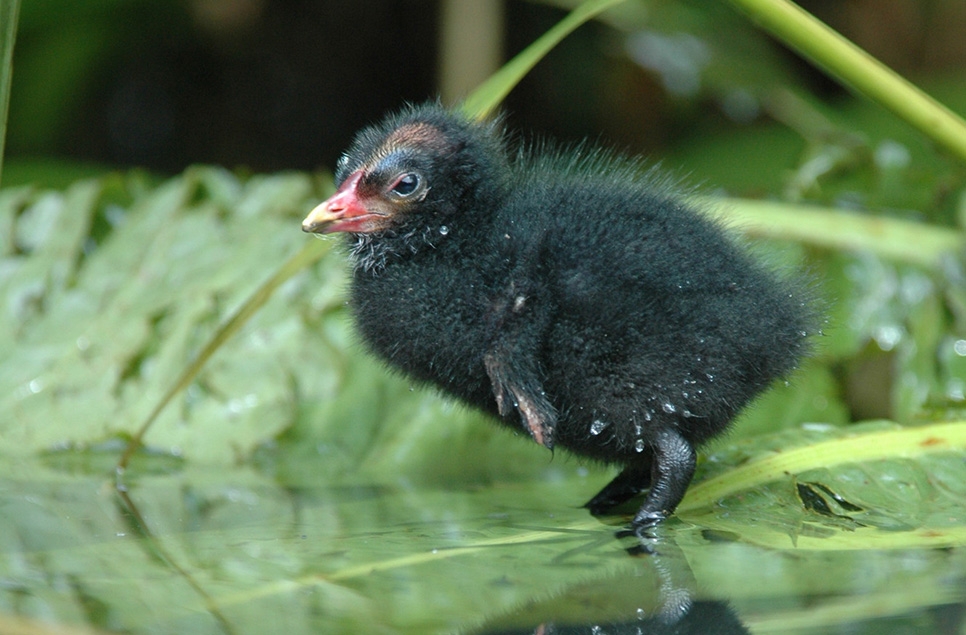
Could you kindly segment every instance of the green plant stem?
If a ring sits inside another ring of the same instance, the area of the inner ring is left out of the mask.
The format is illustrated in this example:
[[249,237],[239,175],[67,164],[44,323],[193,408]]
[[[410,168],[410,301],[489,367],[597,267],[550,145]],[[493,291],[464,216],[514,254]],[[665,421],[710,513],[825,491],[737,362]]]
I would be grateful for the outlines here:
[[712,200],[699,200],[700,207],[708,209],[710,214],[721,217],[725,224],[746,235],[805,243],[826,249],[846,251],[867,251],[882,257],[937,270],[946,258],[966,248],[966,237],[959,230],[892,218],[872,216],[816,206],[744,199]]
[[957,115],[807,12],[788,0],[729,0],[769,32],[850,88],[881,104],[966,162],[966,122]]
[[19,0],[0,0],[0,182],[2,182],[2,172],[10,92],[12,73],[12,60],[18,20],[19,6]]
[[462,104],[461,109],[468,116],[482,119],[491,113],[503,100],[506,96],[537,63],[564,38],[581,25],[605,10],[624,1],[622,0],[588,0],[578,6],[562,20],[522,51],[473,91]]

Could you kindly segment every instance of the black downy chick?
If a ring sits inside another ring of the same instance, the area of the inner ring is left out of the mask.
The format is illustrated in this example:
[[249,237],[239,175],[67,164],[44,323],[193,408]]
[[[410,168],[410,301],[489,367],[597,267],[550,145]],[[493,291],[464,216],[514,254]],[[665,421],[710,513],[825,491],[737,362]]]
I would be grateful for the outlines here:
[[743,253],[716,224],[682,201],[665,180],[635,163],[586,146],[568,151],[528,150],[511,157],[499,126],[470,120],[434,104],[410,107],[359,133],[337,167],[338,191],[310,213],[301,226],[309,233],[347,232],[354,266],[350,305],[364,342],[392,367],[493,415],[548,448],[561,447],[595,460],[623,466],[623,471],[585,506],[596,516],[646,490],[647,495],[632,524],[637,531],[665,520],[682,500],[695,468],[695,446],[723,431],[739,410],[774,380],[790,372],[808,348],[806,338],[814,322],[803,283],[776,275]]

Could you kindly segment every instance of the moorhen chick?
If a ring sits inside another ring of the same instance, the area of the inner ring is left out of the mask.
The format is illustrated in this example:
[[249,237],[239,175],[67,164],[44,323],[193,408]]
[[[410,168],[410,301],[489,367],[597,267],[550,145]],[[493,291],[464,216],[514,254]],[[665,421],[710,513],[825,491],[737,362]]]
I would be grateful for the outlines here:
[[778,275],[745,254],[718,225],[681,198],[667,179],[633,161],[585,145],[563,150],[540,144],[512,153],[500,124],[474,121],[432,103],[407,108],[358,133],[336,168],[337,192],[307,215],[302,230],[320,234],[346,232],[353,265],[350,306],[360,334],[369,348],[393,368],[491,414],[548,448],[561,447],[598,461],[623,466],[623,471],[585,505],[595,515],[648,490],[632,526],[638,532],[667,518],[681,501],[695,469],[695,446],[722,432],[740,409],[777,378],[789,373],[808,349],[807,338],[815,323],[807,284],[797,277]]

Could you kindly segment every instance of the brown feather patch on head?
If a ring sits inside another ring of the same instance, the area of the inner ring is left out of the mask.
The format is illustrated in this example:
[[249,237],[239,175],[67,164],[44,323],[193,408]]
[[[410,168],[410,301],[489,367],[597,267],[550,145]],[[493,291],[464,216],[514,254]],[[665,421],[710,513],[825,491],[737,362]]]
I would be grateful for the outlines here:
[[401,126],[390,133],[374,153],[364,167],[366,169],[371,169],[395,153],[409,151],[426,151],[436,154],[445,155],[451,153],[454,149],[453,145],[439,128],[425,122],[417,122]]
[[437,127],[424,122],[420,122],[402,126],[393,132],[387,137],[385,145],[392,148],[399,148],[416,146],[436,151],[445,151],[450,145],[444,135]]

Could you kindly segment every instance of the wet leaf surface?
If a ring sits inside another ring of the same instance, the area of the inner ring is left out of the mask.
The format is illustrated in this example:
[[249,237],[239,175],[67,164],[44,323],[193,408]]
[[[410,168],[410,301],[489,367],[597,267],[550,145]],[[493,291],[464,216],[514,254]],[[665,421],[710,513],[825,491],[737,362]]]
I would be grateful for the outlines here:
[[[874,603],[902,597],[886,614],[905,621],[962,597],[965,590],[966,516],[962,449],[925,452],[906,460],[846,462],[775,479],[769,472],[708,505],[685,502],[678,517],[644,540],[614,535],[626,517],[600,522],[577,506],[606,481],[605,476],[561,461],[538,478],[480,486],[414,487],[403,479],[376,481],[352,476],[284,481],[248,467],[208,469],[161,457],[139,457],[131,470],[136,473],[119,492],[104,470],[106,457],[94,454],[10,460],[0,473],[0,503],[5,511],[0,532],[0,601],[9,612],[35,620],[124,632],[375,632],[398,633],[499,632],[498,628],[534,629],[541,623],[639,623],[687,611],[687,606],[709,602],[729,608],[746,627],[772,623],[774,632],[814,632],[774,627],[784,621],[828,633],[883,616]],[[743,453],[752,464],[774,457],[775,447],[837,442],[843,436],[833,428],[739,443],[719,451],[688,496],[701,498],[701,487],[734,471],[717,463]],[[795,481],[834,501],[840,517],[832,517],[800,502]],[[294,472],[325,474],[322,457]],[[896,426],[879,426],[868,434],[894,433]]]

